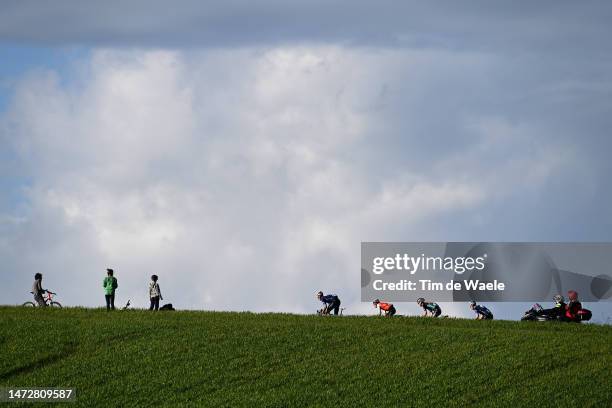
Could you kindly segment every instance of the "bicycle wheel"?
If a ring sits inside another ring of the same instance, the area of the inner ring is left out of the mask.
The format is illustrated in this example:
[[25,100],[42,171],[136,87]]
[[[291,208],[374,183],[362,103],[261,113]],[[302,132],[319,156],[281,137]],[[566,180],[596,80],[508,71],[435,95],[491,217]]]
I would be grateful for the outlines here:
[[52,301],[50,304],[51,308],[52,307],[62,308],[62,305],[58,302]]
[[35,306],[34,302],[29,301],[24,303],[21,305],[24,307],[35,307]]

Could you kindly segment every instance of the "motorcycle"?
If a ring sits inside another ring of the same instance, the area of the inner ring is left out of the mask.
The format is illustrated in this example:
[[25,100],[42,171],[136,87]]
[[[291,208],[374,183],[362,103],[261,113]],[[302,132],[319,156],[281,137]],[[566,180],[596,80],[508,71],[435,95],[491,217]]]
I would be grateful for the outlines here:
[[582,309],[577,312],[577,318],[573,320],[561,316],[557,313],[551,313],[542,308],[540,304],[537,303],[532,306],[532,308],[526,311],[520,321],[554,321],[575,322],[579,323],[583,321],[589,321],[592,316],[592,312],[587,309]]

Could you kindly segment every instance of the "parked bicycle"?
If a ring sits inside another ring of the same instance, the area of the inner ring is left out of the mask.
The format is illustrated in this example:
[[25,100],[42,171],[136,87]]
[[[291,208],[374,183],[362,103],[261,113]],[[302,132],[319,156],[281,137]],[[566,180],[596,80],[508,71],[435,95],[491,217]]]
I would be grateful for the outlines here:
[[[61,308],[62,308],[62,305],[58,302],[53,300],[53,296],[57,295],[56,293],[48,291],[46,291],[46,293],[43,297],[46,306]],[[24,303],[21,305],[24,307],[35,307],[39,306],[34,302],[32,301],[28,301]],[[29,293],[33,294],[33,291]]]

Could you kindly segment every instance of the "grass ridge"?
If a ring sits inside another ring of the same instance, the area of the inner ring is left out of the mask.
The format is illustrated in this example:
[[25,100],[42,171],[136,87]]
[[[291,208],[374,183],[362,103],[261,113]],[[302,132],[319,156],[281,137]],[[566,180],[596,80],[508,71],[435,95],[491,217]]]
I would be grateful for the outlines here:
[[156,313],[140,310],[107,312],[101,309],[67,308],[60,310],[41,310],[0,306],[0,386],[70,386],[78,388],[76,406],[138,406],[154,404],[164,406],[436,406],[549,406],[553,405],[612,406],[610,376],[612,357],[612,326],[504,321],[476,321],[465,319],[429,319],[410,317],[387,319],[371,316],[320,317],[277,313],[190,311]]

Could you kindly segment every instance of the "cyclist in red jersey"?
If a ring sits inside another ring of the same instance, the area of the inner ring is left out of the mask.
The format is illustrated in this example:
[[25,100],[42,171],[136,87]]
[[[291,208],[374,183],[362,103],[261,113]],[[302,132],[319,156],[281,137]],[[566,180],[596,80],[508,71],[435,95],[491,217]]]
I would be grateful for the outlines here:
[[379,316],[384,310],[385,316],[386,317],[391,317],[395,315],[396,311],[394,305],[390,303],[382,302],[378,299],[377,299],[373,301],[373,303],[374,307],[379,309]]

